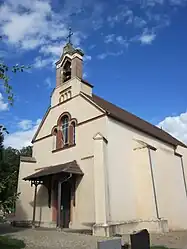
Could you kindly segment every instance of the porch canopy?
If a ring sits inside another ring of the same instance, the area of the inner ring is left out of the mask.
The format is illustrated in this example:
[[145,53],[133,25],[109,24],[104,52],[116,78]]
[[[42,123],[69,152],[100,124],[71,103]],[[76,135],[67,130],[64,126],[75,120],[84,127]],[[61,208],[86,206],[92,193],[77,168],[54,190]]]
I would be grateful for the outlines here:
[[66,173],[78,175],[83,175],[83,173],[76,161],[74,160],[75,161],[68,162],[66,163],[53,166],[46,167],[33,174],[30,175],[22,179],[25,180],[25,181],[27,180],[29,181],[42,180],[40,179],[46,176],[50,176],[61,173]]
[[[60,210],[61,202],[61,184],[71,178],[71,179],[75,179],[76,175],[78,178],[78,176],[82,177],[84,175],[82,171],[76,161],[75,159],[74,161],[68,162],[66,163],[53,166],[46,167],[40,170],[39,170],[35,173],[23,178],[23,180],[32,182],[31,183],[31,187],[33,184],[35,187],[34,196],[33,215],[32,224],[34,228],[35,226],[35,220],[36,204],[37,186],[40,184],[44,184],[44,182],[47,183],[48,193],[48,197],[49,197],[48,201],[48,205],[50,208],[51,202],[51,181],[52,177],[56,175],[60,175],[58,176],[64,175],[64,178],[60,177],[58,180],[58,210]],[[58,224],[60,224],[60,212],[58,215]]]

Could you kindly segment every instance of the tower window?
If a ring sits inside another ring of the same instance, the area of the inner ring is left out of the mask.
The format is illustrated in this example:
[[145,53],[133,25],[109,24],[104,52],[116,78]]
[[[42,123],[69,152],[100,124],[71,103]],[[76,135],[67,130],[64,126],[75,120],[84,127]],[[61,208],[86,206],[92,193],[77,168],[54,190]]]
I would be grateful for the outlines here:
[[59,99],[59,103],[66,101],[70,99],[71,99],[72,95],[71,90],[68,90],[72,88],[69,88],[67,89],[67,90],[60,92]]
[[64,82],[68,81],[71,77],[71,62],[70,61],[66,61],[66,62],[63,68],[63,82]]

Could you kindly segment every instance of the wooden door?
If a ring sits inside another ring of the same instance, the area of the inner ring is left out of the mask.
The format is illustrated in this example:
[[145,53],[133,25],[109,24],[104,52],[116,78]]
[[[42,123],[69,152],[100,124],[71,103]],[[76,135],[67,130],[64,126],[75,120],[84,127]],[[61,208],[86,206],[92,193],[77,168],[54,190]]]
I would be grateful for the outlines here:
[[61,227],[64,228],[69,228],[70,216],[71,200],[71,183],[67,181],[63,183],[62,182],[62,187],[61,204]]

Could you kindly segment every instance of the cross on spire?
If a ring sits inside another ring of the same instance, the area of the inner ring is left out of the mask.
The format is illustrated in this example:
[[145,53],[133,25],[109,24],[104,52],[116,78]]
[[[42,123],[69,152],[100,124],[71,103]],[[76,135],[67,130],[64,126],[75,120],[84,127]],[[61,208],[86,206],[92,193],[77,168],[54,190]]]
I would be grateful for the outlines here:
[[68,43],[72,44],[71,43],[71,38],[73,34],[72,29],[71,31],[71,26],[69,29],[69,33],[67,37],[68,41]]

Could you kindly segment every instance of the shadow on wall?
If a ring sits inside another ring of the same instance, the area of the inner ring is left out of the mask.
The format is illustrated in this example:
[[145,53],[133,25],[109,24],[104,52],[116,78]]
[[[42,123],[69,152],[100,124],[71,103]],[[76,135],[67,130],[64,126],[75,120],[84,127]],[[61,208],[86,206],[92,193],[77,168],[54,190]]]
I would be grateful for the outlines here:
[[16,209],[15,216],[16,214],[15,219],[16,220],[21,220],[19,221],[27,220],[28,218],[28,216],[25,210],[25,209],[21,203],[22,202],[18,199],[16,203]]
[[[48,206],[48,200],[49,196],[48,195],[48,191],[46,187],[47,186],[41,185],[38,190],[37,194],[36,203],[36,209],[37,207],[36,214],[36,221],[39,221],[39,227],[42,221],[42,216],[43,208]],[[34,206],[34,201],[32,201],[29,203],[32,207],[33,208]],[[37,214],[39,213],[39,215]],[[39,209],[39,212],[38,211]]]

